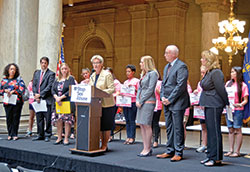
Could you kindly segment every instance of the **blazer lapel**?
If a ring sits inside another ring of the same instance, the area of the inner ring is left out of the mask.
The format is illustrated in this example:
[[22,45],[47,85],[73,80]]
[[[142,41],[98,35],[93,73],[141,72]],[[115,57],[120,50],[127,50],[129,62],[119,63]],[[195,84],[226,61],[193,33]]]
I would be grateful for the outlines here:
[[[177,59],[173,66],[171,68],[169,72],[166,77],[166,79],[165,79],[164,83],[165,85],[170,75],[176,70],[177,70],[177,66],[178,66],[179,59]],[[168,68],[170,63],[168,63],[167,68]]]

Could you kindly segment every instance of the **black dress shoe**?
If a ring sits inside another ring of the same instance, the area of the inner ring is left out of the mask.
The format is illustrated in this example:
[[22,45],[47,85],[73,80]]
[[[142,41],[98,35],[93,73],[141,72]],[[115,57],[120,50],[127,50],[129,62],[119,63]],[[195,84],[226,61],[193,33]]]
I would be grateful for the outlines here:
[[67,142],[67,143],[63,142],[64,147],[65,146],[67,146],[71,143]]
[[49,142],[49,140],[50,142],[49,137],[45,137],[44,141],[47,142]]
[[37,138],[33,138],[32,141],[35,141],[44,140],[44,137],[35,137]]
[[207,158],[199,162],[202,164],[203,164],[209,161],[211,159]]
[[56,145],[63,144],[63,140],[58,141],[60,142],[55,142],[52,144]]

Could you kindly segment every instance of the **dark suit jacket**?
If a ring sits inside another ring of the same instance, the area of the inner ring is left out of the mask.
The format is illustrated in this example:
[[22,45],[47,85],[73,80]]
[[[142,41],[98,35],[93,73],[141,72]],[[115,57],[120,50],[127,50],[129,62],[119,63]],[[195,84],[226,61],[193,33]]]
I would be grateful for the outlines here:
[[167,72],[169,64],[166,65],[164,69],[164,74],[161,88],[160,95],[161,99],[163,97],[167,98],[170,102],[170,104],[165,108],[169,108],[169,110],[184,110],[188,107],[190,106],[189,94],[188,93],[187,88],[188,70],[186,64],[181,61],[182,60],[177,59],[177,60],[171,68],[167,77]]
[[[44,73],[43,79],[40,86],[40,94],[41,99],[46,100],[46,102],[49,106],[50,105],[53,103],[53,95],[52,97],[51,91],[52,85],[55,79],[55,73],[52,71],[48,69],[47,70],[45,74]],[[35,72],[33,80],[33,84],[32,89],[34,94],[39,94],[38,92],[40,79],[41,70],[39,70]]]
[[214,69],[210,71],[206,73],[206,74],[201,81],[200,84],[203,90],[202,91],[199,102],[200,106],[208,107],[212,107],[221,108],[225,107],[225,105],[229,105],[228,97],[224,84],[224,76],[221,70],[219,69]]
[[[69,90],[69,86],[71,85],[75,85],[75,81],[73,77],[72,76],[68,76],[70,77],[66,80],[65,80],[62,92],[62,94],[66,96],[67,97],[62,100],[63,101],[70,101]],[[51,92],[52,92],[52,95],[56,95],[54,94],[58,95],[58,87],[57,89],[59,81],[57,80],[55,80],[53,84]]]

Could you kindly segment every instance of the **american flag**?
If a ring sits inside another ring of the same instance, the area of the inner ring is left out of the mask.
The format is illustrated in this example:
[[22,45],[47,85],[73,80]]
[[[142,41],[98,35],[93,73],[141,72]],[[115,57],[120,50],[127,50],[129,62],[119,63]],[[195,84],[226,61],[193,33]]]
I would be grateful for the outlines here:
[[57,77],[59,74],[60,67],[62,63],[65,63],[64,56],[64,37],[62,34],[60,41],[60,52],[58,56],[57,66],[56,75]]
[[[250,31],[249,33],[249,41],[247,45],[247,49],[244,60],[243,69],[243,75],[244,81],[248,87],[250,93]],[[244,107],[244,117],[243,122],[246,123],[249,121],[250,121],[250,99],[248,96],[248,102]]]

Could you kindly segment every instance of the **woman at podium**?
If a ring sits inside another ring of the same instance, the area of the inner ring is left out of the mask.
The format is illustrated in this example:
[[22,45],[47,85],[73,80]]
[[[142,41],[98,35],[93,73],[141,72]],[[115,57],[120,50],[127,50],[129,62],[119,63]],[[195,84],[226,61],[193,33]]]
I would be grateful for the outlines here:
[[111,73],[106,70],[105,71],[103,65],[104,61],[103,58],[99,55],[95,55],[91,58],[91,62],[95,71],[95,72],[91,75],[89,84],[109,94],[111,96],[102,99],[102,107],[101,128],[101,143],[102,141],[101,149],[107,151],[108,147],[108,142],[110,134],[110,132],[113,126],[113,122],[115,115],[115,102],[112,93],[114,93],[115,89],[113,77]]

